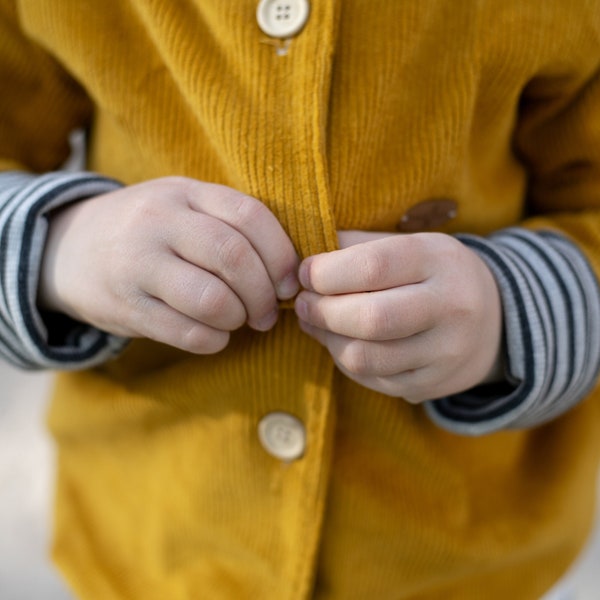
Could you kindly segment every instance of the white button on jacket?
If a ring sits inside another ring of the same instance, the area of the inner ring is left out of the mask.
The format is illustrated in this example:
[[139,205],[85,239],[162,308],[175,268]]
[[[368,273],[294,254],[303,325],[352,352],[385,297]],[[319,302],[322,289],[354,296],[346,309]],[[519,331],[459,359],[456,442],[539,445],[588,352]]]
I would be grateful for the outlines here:
[[259,423],[258,428],[259,439],[264,449],[271,455],[283,461],[289,462],[299,458],[303,455],[306,445],[306,436],[304,424],[297,418],[290,414],[282,412],[272,412],[263,417]]
[[264,33],[271,37],[284,39],[292,37],[302,29],[308,20],[309,12],[309,4],[308,0],[261,0],[257,8],[257,20],[259,26]]

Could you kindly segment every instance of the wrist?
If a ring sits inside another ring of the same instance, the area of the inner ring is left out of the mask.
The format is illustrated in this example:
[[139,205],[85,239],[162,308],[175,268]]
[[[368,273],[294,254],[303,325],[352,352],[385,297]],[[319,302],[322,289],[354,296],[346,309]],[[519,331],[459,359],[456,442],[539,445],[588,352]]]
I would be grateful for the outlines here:
[[62,313],[75,318],[61,293],[63,289],[60,280],[65,278],[65,266],[62,260],[65,252],[63,249],[62,244],[75,217],[81,206],[82,202],[76,202],[56,209],[47,215],[48,223],[47,235],[41,262],[36,301],[39,310]]

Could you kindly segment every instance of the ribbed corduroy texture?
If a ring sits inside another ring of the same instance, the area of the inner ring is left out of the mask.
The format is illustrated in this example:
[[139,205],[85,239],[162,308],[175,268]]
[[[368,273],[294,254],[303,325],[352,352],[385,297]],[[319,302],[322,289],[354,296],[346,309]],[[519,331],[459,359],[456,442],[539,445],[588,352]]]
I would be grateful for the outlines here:
[[[108,5],[87,0],[50,0],[18,3],[20,21],[34,45],[4,28],[0,36],[0,67],[22,93],[0,94],[2,113],[16,116],[0,134],[1,165],[43,171],[61,164],[68,129],[92,117],[90,168],[126,183],[174,173],[227,184],[262,198],[281,219],[302,255],[334,248],[336,228],[394,229],[407,208],[424,199],[449,196],[458,202],[458,216],[445,230],[483,234],[520,223],[529,208],[550,213],[539,223],[570,234],[600,273],[599,176],[599,89],[592,78],[600,63],[600,15],[597,2],[473,2],[373,3],[313,0],[308,24],[281,57],[255,24],[255,1],[148,2],[129,0]],[[268,335],[240,331],[227,351],[212,357],[193,357],[146,342],[134,343],[118,361],[91,372],[61,375],[50,419],[60,447],[55,557],[79,595],[91,599],[292,599],[401,598],[413,600],[536,599],[560,576],[583,542],[591,516],[600,422],[597,396],[542,429],[466,439],[440,430],[419,408],[370,392],[338,376],[323,349],[301,335],[290,312],[283,312],[279,325]],[[293,412],[307,424],[308,448],[302,459],[286,466],[267,454],[257,441],[256,424],[271,409]]]

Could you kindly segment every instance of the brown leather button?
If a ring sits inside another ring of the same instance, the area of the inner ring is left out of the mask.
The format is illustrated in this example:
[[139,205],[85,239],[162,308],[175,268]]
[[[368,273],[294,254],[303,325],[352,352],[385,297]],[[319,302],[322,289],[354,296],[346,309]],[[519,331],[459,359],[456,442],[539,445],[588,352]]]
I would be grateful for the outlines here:
[[401,220],[397,225],[398,230],[404,232],[413,232],[430,230],[435,229],[445,224],[457,216],[457,204],[454,200],[439,198],[441,199],[432,199],[423,201],[411,207],[404,215]]

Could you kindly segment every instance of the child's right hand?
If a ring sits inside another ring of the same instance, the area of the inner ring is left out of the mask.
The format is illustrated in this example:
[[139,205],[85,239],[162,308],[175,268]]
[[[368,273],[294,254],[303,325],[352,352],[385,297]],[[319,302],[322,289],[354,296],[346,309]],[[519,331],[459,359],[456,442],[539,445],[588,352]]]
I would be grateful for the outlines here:
[[227,187],[178,177],[148,181],[67,206],[52,215],[42,268],[38,298],[41,308],[60,312],[114,334],[129,337],[147,337],[195,353],[215,353],[227,346],[230,332],[246,324],[259,331],[269,330],[277,320],[277,299],[290,299],[299,290],[296,275],[299,261],[291,241],[273,214],[259,201]]

